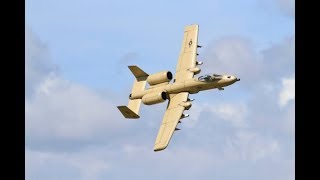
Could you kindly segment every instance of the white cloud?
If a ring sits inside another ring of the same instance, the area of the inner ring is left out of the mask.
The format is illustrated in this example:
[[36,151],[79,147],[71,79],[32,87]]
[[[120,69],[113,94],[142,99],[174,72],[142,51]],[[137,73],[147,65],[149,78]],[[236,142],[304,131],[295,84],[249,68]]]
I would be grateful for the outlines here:
[[288,102],[295,99],[295,78],[293,77],[289,78],[283,78],[282,81],[282,88],[279,94],[279,103],[280,107],[283,107],[288,104]]
[[96,179],[100,179],[99,176],[103,173],[110,170],[111,166],[110,163],[100,157],[101,153],[92,153],[94,150],[90,152],[86,151],[75,152],[71,153],[39,151],[33,150],[27,148],[25,153],[26,159],[26,179],[34,179],[34,173],[43,178],[47,177],[51,177],[51,179],[57,179],[63,178],[68,179],[69,176],[72,175],[71,179],[81,179],[86,180],[90,179],[94,180]]
[[247,113],[247,109],[245,105],[243,104],[235,104],[237,103],[229,104],[225,103],[223,104],[219,104],[210,108],[211,112],[213,112],[215,115],[228,122],[231,122],[232,125],[236,127],[243,127],[247,126],[245,120]]
[[[164,151],[156,152],[150,151],[150,148],[145,145],[141,144],[126,144],[123,146],[123,150],[128,160],[135,162],[141,161],[144,164],[152,164],[152,167],[149,167],[149,171],[153,173],[160,173],[171,174],[170,178],[179,179],[192,179],[203,173],[205,173],[213,167],[218,166],[222,161],[213,150],[209,151],[205,149],[200,147],[196,147],[184,148],[176,146],[176,148],[168,148]],[[187,169],[188,169],[188,173],[182,173]],[[143,154],[143,160],[141,156],[139,156]],[[148,177],[148,175],[145,176]]]
[[88,140],[103,134],[105,135],[110,134],[117,129],[125,129],[124,121],[119,120],[121,115],[116,106],[111,100],[106,98],[95,91],[86,87],[66,80],[57,73],[56,69],[50,60],[47,48],[28,27],[26,30],[26,93],[25,105],[26,127],[26,136],[30,139],[40,139],[44,140],[54,138],[81,140]]
[[189,111],[190,117],[186,120],[187,122],[187,127],[192,128],[196,124],[197,124],[199,120],[200,114],[204,112],[208,112],[212,114],[212,116],[216,117],[229,123],[233,126],[238,128],[242,128],[247,127],[248,123],[244,120],[247,118],[247,108],[245,104],[241,103],[232,103],[218,102],[213,104],[203,103],[195,103],[193,106]]
[[225,155],[227,159],[236,160],[250,160],[255,162],[256,161],[267,157],[271,157],[275,158],[275,154],[279,153],[280,151],[280,146],[277,140],[276,140],[272,138],[265,137],[253,132],[240,130],[242,131],[240,131],[236,132],[234,136],[232,136],[227,139],[224,151]]
[[[85,180],[106,179],[125,179],[130,176],[133,179],[142,179],[138,177],[145,179],[162,179],[165,177],[176,179],[193,179],[211,170],[211,168],[219,165],[222,161],[211,151],[206,150],[197,147],[185,148],[167,149],[166,151],[156,152],[142,143],[137,144],[123,144],[122,146],[112,149],[110,147],[101,145],[99,146],[86,148],[71,152],[52,152],[26,149],[26,179],[35,179],[35,177],[42,179],[46,177],[51,177],[48,179],[81,179]],[[153,177],[158,174],[160,176]],[[186,173],[186,168],[189,171]]]
[[116,120],[120,118],[120,113],[117,112],[116,105],[110,102],[93,91],[85,87],[67,81],[55,76],[51,77],[49,75],[36,89],[35,87],[36,94],[31,98],[26,99],[26,131],[27,135],[35,136],[33,138],[46,138],[51,137],[69,139],[89,139],[96,135],[107,131],[114,132],[114,130],[119,128],[120,122]]

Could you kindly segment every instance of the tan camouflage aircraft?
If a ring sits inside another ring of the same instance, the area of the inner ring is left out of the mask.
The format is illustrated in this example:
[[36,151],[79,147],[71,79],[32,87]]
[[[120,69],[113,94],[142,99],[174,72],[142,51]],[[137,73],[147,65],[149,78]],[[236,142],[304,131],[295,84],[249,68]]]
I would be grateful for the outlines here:
[[[181,130],[176,127],[181,122],[180,120],[189,116],[188,114],[183,114],[184,110],[189,110],[192,104],[193,99],[189,99],[189,94],[194,94],[206,90],[217,88],[222,91],[224,86],[228,86],[240,80],[236,77],[232,75],[228,75],[208,74],[195,79],[194,75],[199,74],[201,70],[196,66],[204,63],[197,61],[197,48],[202,48],[198,44],[198,36],[199,26],[195,24],[184,27],[184,37],[173,83],[169,84],[173,77],[172,73],[169,71],[163,71],[150,75],[145,72],[136,66],[128,66],[131,71],[136,78],[134,82],[132,90],[129,96],[129,101],[128,106],[117,106],[125,118],[134,119],[139,118],[139,110],[142,101],[146,105],[151,105],[164,102],[168,99],[168,104],[154,146],[154,151],[164,150],[168,145],[173,134],[177,130]],[[146,88],[146,83],[150,84],[148,88]]]

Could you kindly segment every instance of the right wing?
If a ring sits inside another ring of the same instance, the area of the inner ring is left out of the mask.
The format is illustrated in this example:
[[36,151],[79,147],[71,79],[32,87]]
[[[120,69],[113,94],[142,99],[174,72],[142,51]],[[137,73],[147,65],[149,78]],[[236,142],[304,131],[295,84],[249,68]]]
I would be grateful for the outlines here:
[[159,151],[165,149],[168,145],[172,136],[181,117],[185,108],[185,107],[181,105],[188,100],[188,97],[189,93],[187,92],[182,92],[175,95],[171,98],[169,102],[161,125],[157,136],[154,148],[154,151]]

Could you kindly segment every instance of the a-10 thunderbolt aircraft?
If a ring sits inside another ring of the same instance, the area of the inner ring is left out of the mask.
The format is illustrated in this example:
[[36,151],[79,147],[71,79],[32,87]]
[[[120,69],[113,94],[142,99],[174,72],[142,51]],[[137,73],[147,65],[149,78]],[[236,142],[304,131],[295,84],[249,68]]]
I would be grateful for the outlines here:
[[[204,90],[215,89],[223,90],[223,87],[228,86],[240,80],[236,77],[232,75],[228,75],[208,74],[195,79],[194,75],[200,73],[200,68],[196,66],[204,63],[197,61],[197,48],[202,48],[198,44],[198,36],[199,26],[195,24],[185,27],[183,41],[173,83],[169,84],[173,77],[172,73],[169,71],[163,71],[150,75],[145,72],[136,66],[128,66],[131,71],[136,78],[134,82],[132,90],[129,96],[129,101],[128,106],[118,106],[118,108],[124,116],[126,118],[135,119],[139,118],[139,110],[142,101],[146,105],[151,105],[164,102],[168,99],[168,103],[154,146],[154,151],[164,150],[168,145],[173,134],[177,130],[181,130],[176,127],[181,122],[180,120],[189,116],[188,114],[183,114],[184,110],[189,110],[192,105],[193,99],[189,99],[189,94],[194,94]],[[146,83],[150,84],[148,88],[146,88]]]

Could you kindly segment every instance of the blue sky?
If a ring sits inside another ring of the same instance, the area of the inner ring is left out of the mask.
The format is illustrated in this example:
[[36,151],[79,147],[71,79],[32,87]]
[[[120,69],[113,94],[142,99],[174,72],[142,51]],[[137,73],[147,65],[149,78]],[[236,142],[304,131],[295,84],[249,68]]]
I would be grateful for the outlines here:
[[[26,4],[26,179],[165,179],[294,179],[294,115],[295,103],[294,98],[295,36],[295,20],[294,1],[290,0],[206,1],[158,1],[152,2],[144,0],[131,1],[75,0],[66,1],[28,0]],[[182,130],[175,134],[167,150],[157,153],[153,152],[153,144],[167,103],[158,104],[153,107],[142,106],[140,119],[136,121],[125,120],[115,106],[125,104],[134,78],[126,66],[136,64],[150,74],[165,70],[174,72],[181,46],[184,26],[194,23],[199,24],[199,43],[204,46],[199,51],[199,59],[204,62],[200,75],[206,73],[226,73],[233,74],[241,78],[240,82],[228,87],[223,91],[211,90],[191,96],[196,99],[188,113],[190,117],[184,120],[180,125]]]

